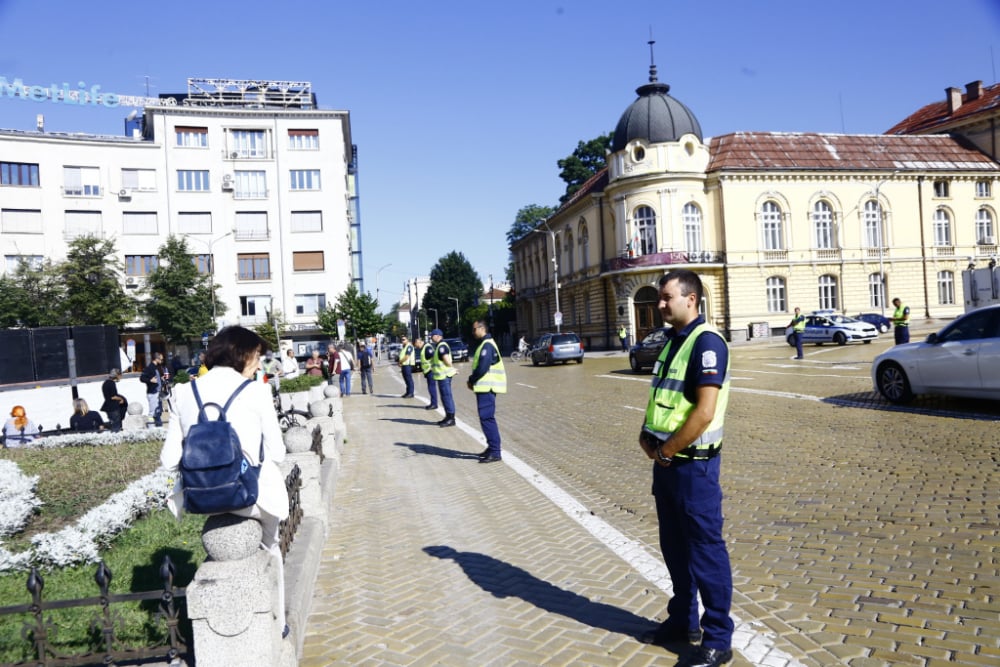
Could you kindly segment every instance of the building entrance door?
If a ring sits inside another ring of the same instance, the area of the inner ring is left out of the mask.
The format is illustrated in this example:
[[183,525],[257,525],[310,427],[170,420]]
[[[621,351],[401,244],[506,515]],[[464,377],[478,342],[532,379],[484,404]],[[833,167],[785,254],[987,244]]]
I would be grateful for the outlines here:
[[648,286],[642,288],[637,292],[633,304],[635,327],[633,343],[639,342],[652,330],[663,326],[662,318],[657,308],[658,294],[655,288]]

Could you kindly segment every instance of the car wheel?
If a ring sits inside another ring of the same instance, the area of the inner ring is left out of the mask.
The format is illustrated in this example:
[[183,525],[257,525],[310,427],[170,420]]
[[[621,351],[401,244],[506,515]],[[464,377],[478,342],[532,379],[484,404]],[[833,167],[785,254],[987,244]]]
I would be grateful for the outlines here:
[[640,373],[641,369],[636,357],[634,354],[630,354],[629,359],[629,363],[631,370],[635,373]]
[[841,332],[837,332],[834,336],[833,341],[838,345],[842,346],[846,344],[847,340],[846,335]]
[[533,356],[532,355],[531,362],[532,360],[532,365],[536,367],[539,365],[539,361]]
[[870,344],[871,342],[870,338],[869,340],[864,340],[863,343],[866,344]]
[[901,404],[909,402],[914,397],[905,372],[900,365],[894,362],[885,362],[879,366],[876,376],[876,382],[879,392],[888,400],[893,403]]
[[884,333],[888,332],[890,328],[889,325],[882,325],[880,328],[880,332],[883,333]]
[[583,360],[582,356],[581,358],[576,359],[576,363],[578,364],[582,364]]

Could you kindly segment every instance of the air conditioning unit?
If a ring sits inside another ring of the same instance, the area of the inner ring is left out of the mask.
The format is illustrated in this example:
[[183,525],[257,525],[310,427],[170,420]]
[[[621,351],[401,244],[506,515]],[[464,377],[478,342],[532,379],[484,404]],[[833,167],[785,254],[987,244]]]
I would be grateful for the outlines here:
[[240,157],[240,153],[238,151],[234,151],[230,153],[230,158],[233,159],[237,159]]
[[222,178],[222,190],[227,191],[233,190],[233,174],[225,174]]
[[125,283],[127,287],[135,287],[139,284],[138,283],[137,279],[133,277],[127,277]]
[[132,190],[125,188],[123,188],[118,191],[118,199],[130,199],[132,195]]

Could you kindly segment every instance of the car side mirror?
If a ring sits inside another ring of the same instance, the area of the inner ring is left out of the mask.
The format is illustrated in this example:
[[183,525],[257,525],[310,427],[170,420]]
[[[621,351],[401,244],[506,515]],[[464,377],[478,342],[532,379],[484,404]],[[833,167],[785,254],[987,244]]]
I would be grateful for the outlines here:
[[938,334],[936,333],[932,333],[930,334],[929,334],[926,340],[927,343],[932,345],[937,343],[938,341]]

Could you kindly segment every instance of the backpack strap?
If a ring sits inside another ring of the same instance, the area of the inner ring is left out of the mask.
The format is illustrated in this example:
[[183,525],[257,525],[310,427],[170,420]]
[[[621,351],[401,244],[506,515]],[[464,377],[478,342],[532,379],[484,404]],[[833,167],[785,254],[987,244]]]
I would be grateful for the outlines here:
[[[219,408],[220,414],[218,419],[222,419],[226,417],[227,411],[234,399],[248,386],[253,383],[253,379],[246,379],[233,393],[226,402],[224,406],[221,407],[214,403],[209,403],[209,405],[214,405]],[[191,383],[192,389],[199,411],[199,421],[202,421],[202,416],[206,421],[208,417],[204,410],[205,406],[202,401],[197,386],[197,381]],[[263,462],[264,458],[263,436],[262,434],[259,456],[259,461]]]

